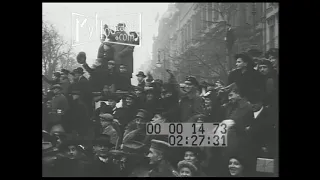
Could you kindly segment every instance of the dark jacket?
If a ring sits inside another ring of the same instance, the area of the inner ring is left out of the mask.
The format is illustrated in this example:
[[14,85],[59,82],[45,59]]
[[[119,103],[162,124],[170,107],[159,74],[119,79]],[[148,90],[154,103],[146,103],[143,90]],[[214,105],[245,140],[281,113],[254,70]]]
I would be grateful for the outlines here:
[[69,119],[68,117],[69,122],[68,125],[69,129],[73,130],[77,132],[81,135],[85,135],[87,134],[90,122],[90,116],[88,115],[88,111],[86,105],[79,100],[80,101],[77,100],[73,101],[72,100],[70,111],[69,109],[68,115]]
[[67,158],[63,158],[56,161],[55,168],[56,176],[59,177],[81,177],[85,176],[85,163],[80,160],[75,159],[73,160]]
[[259,97],[263,92],[265,88],[265,85],[263,76],[257,71],[253,69],[245,71],[243,74],[240,69],[236,69],[236,70],[231,71],[228,77],[228,85],[235,83],[239,89],[240,93],[242,97],[246,97],[250,102],[258,99],[263,97]]
[[268,75],[264,76],[264,81],[266,85],[264,86],[266,87],[263,101],[265,106],[272,106],[277,108],[278,102],[278,75],[277,73],[273,71],[274,72],[270,72]]
[[180,122],[180,112],[179,103],[177,99],[173,96],[163,99],[160,100],[160,103],[163,109],[163,113],[162,114],[167,120],[167,122]]
[[144,79],[141,83],[139,82],[137,86],[138,86],[144,89],[145,87],[145,83]]
[[134,104],[132,107],[125,107],[116,109],[116,111],[114,113],[114,118],[118,120],[121,125],[121,131],[124,132],[124,129],[130,121],[134,120],[135,117],[137,113],[137,109]]
[[[252,141],[252,145],[254,146],[254,154],[260,157],[265,156],[270,156],[265,158],[275,158],[278,146],[277,142],[278,136],[278,126],[270,111],[270,108],[264,107],[263,108],[260,113],[252,123],[251,122],[250,128],[248,131],[249,136]],[[263,146],[267,148],[269,153],[265,154],[261,152]]]
[[116,77],[116,83],[115,81],[116,88],[117,90],[124,91],[129,91],[131,87],[131,75],[128,73],[118,73]]
[[104,63],[105,63],[110,60],[113,60],[114,58],[114,50],[112,46],[111,47],[110,49],[106,50],[105,51],[103,47],[104,43],[103,43],[99,46],[97,58],[99,58],[103,59]]
[[84,64],[83,67],[90,75],[89,81],[92,87],[92,91],[95,92],[103,91],[102,90],[105,84],[106,85],[110,85],[114,83],[115,81],[115,76],[111,74],[110,73],[108,70],[107,65],[102,65],[98,66],[94,69],[91,68],[87,65],[89,64]]
[[254,120],[254,116],[253,111],[250,105],[246,100],[243,99],[232,105],[230,104],[227,108],[227,115],[226,119],[231,119],[235,121],[235,125],[227,130],[227,147],[223,151],[223,155],[226,157],[231,155],[240,154],[246,158],[247,162],[246,166],[248,167],[246,169],[250,172],[254,171],[256,158],[253,155],[254,146],[253,148],[250,137],[246,128],[250,126]]
[[75,90],[76,91],[80,91],[80,98],[84,103],[87,107],[88,112],[89,116],[91,116],[93,112],[92,101],[93,96],[92,93],[92,89],[89,82],[87,78],[83,76],[81,76],[79,80],[75,82],[72,83],[69,88],[69,93],[70,93]]
[[188,96],[183,97],[180,102],[181,121],[182,122],[186,122],[193,116],[198,114],[202,114],[204,113],[203,104],[203,100],[199,95],[195,95],[194,97],[190,99]]
[[[132,77],[133,69],[133,54],[134,46],[123,45],[119,44],[113,44],[112,46],[114,50],[114,58],[115,62],[117,65],[124,64],[127,66],[128,73],[132,76],[129,77]],[[114,39],[114,37],[119,37],[121,33],[122,34],[127,35],[127,33],[125,32],[116,32],[113,34],[110,33],[109,39]],[[117,42],[122,43],[129,43],[126,41],[118,39]]]

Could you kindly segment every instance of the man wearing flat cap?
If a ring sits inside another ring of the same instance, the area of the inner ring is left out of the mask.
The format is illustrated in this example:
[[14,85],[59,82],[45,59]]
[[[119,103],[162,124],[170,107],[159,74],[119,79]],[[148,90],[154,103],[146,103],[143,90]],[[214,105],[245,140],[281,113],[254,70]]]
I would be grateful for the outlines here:
[[113,119],[114,119],[112,115],[105,113],[107,114],[103,114],[99,115],[100,119],[100,121],[102,129],[101,133],[104,134],[109,135],[110,137],[110,142],[114,145],[116,145],[119,137],[118,133],[114,127],[114,123]]
[[62,123],[62,122],[64,119],[65,114],[69,108],[68,100],[66,98],[62,93],[61,91],[62,89],[61,85],[57,84],[53,85],[51,88],[52,92],[53,90],[54,95],[51,102],[51,108],[49,114],[49,121],[46,128],[50,129],[53,125]]
[[150,147],[148,156],[150,159],[150,164],[154,167],[149,173],[149,177],[177,177],[179,176],[172,166],[168,161],[167,157],[170,150],[169,144],[167,142],[156,140],[153,139],[151,142],[151,147]]
[[191,76],[188,76],[185,81],[185,88],[186,96],[181,99],[180,104],[180,111],[181,115],[180,117],[182,122],[186,122],[191,117],[198,114],[204,113],[203,105],[203,99],[197,94],[197,90],[199,86],[199,84],[195,77]]

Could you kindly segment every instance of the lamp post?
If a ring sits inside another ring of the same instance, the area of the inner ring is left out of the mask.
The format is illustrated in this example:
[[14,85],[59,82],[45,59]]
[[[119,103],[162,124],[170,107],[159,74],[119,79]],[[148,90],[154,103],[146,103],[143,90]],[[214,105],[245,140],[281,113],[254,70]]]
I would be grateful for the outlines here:
[[165,70],[165,51],[163,50],[158,50],[158,62],[156,64],[157,67],[160,68],[161,68],[162,64],[161,61],[161,57],[160,53],[163,52],[163,80],[165,80],[165,73],[166,75]]

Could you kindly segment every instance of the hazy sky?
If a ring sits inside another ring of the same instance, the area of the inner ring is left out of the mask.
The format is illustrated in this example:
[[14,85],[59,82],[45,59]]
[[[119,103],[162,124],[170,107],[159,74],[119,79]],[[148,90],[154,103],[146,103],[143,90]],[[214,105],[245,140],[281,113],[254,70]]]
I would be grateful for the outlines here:
[[[134,72],[136,73],[141,65],[147,60],[149,55],[151,58],[152,45],[153,41],[152,38],[154,34],[157,36],[158,22],[154,22],[158,12],[161,16],[167,9],[169,3],[43,3],[43,19],[52,23],[63,37],[71,43],[72,37],[72,31],[74,31],[74,24],[72,27],[72,13],[80,14],[89,17],[93,17],[91,21],[89,19],[87,23],[94,23],[94,18],[96,15],[103,20],[103,22],[107,21],[113,23],[120,23],[117,21],[133,22],[131,26],[136,30],[140,29],[139,25],[141,23],[142,33],[141,31],[142,39],[142,47],[135,47],[134,52]],[[97,40],[74,47],[74,51],[77,53],[81,51],[85,51],[88,58],[88,64],[92,64],[97,55],[98,48],[101,43]],[[141,12],[141,22],[139,16]],[[80,19],[80,23],[84,20]]]

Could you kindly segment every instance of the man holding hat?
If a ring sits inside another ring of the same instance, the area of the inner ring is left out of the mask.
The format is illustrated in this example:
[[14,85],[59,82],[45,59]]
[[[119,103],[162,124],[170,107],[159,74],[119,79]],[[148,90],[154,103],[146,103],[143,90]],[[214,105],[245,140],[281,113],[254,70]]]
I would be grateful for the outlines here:
[[168,143],[163,141],[155,140],[153,139],[151,142],[151,147],[150,147],[148,156],[150,159],[150,163],[153,167],[153,168],[149,173],[149,177],[179,177],[178,172],[175,171],[172,166],[168,161],[167,157],[169,149],[170,148]]
[[180,103],[181,121],[184,122],[188,121],[188,119],[195,115],[204,113],[203,105],[203,101],[201,97],[197,94],[197,90],[199,86],[199,84],[195,77],[191,76],[188,76],[185,81],[185,85],[186,96],[181,99]]
[[138,82],[138,86],[144,89],[145,85],[145,80],[144,80],[147,76],[143,73],[145,72],[139,71],[137,75],[136,73],[136,75]]

